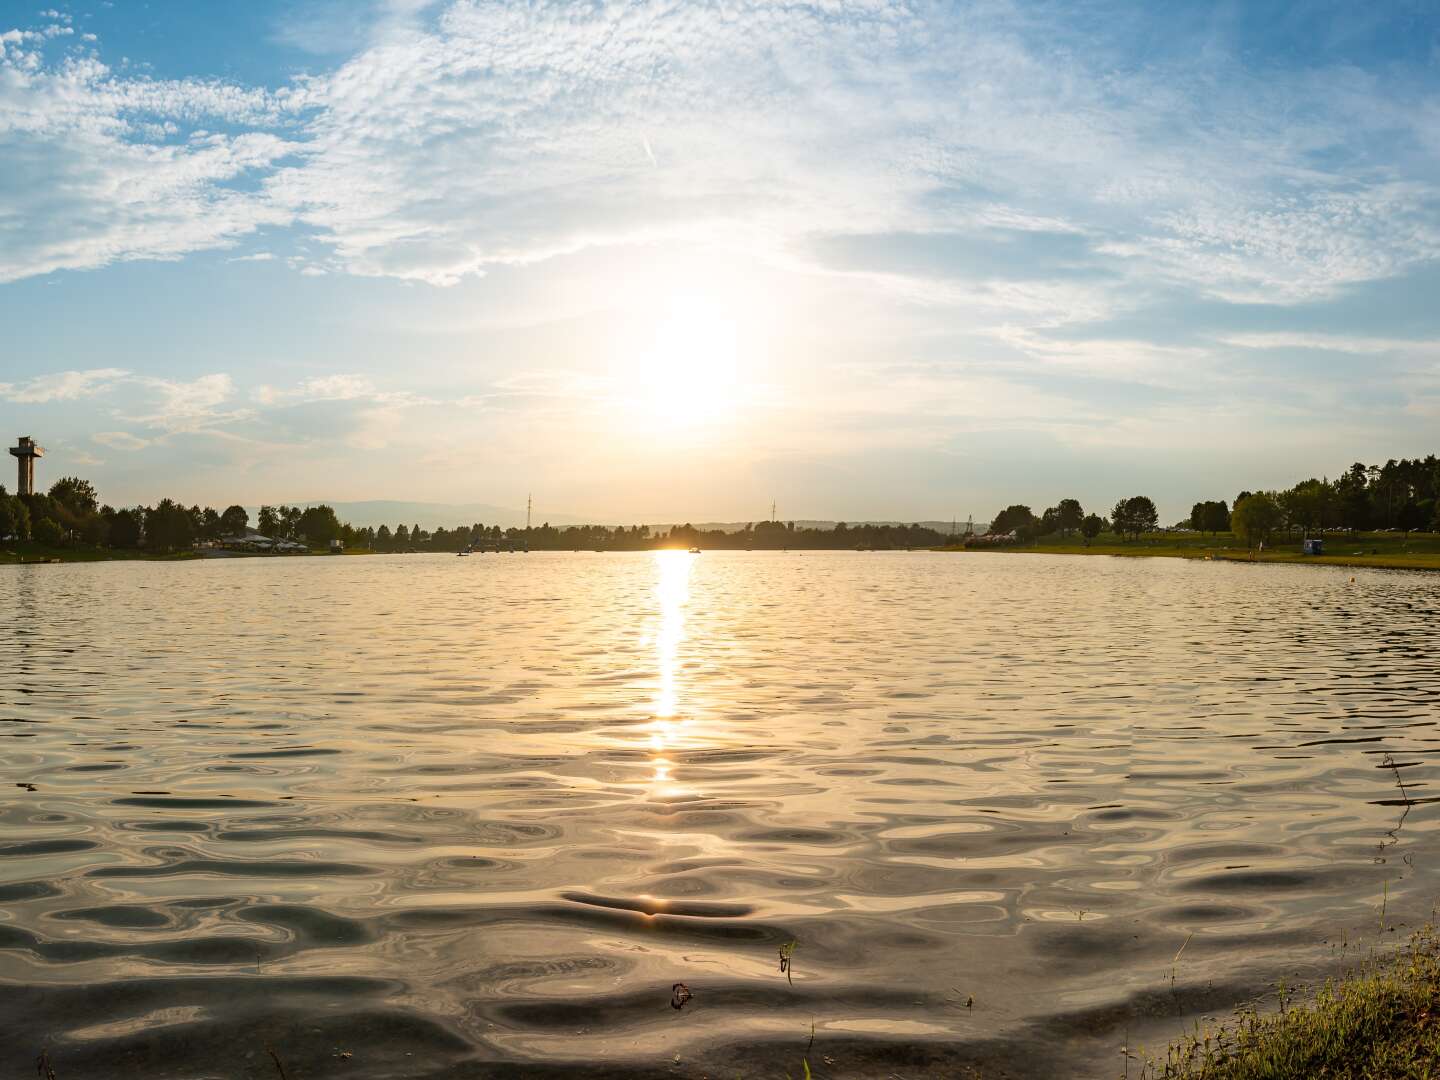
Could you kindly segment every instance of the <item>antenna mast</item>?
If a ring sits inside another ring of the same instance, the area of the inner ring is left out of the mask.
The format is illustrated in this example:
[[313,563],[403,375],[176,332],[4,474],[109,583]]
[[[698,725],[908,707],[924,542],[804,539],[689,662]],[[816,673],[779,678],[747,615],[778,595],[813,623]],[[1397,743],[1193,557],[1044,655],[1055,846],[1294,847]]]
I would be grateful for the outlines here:
[[527,513],[526,528],[527,532],[531,529],[532,497],[531,495],[527,493]]
[[772,514],[771,519],[772,523],[776,521],[776,503],[772,500]]

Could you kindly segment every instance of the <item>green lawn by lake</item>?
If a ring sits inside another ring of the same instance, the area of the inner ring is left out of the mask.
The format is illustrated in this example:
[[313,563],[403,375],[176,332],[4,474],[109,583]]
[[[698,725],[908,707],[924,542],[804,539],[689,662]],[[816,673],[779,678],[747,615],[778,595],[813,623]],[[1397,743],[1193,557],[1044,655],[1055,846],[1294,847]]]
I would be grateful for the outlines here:
[[[1440,534],[1412,533],[1408,539],[1401,533],[1326,534],[1324,556],[1302,555],[1299,537],[1276,539],[1262,553],[1253,556],[1254,561],[1410,569],[1440,569]],[[1243,561],[1253,561],[1244,543],[1231,534],[1155,533],[1128,542],[1112,534],[1102,534],[1087,546],[1079,535],[1071,538],[1047,537],[1035,543],[965,549],[958,545],[936,549],[941,551],[996,552],[1011,554],[1039,554],[1102,555],[1122,557],[1167,557]]]

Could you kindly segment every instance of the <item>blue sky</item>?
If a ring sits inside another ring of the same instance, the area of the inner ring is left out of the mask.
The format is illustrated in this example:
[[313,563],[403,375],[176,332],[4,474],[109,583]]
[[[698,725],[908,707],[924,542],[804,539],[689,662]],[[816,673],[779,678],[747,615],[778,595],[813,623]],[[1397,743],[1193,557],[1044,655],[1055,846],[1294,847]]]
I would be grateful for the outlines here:
[[87,475],[117,504],[171,497],[211,503],[380,498],[538,505],[606,520],[757,518],[775,498],[792,517],[984,517],[1011,500],[1043,506],[1072,495],[1101,510],[1123,494],[1150,493],[1172,519],[1196,501],[1438,448],[1440,380],[1440,13],[1424,3],[496,4],[472,0],[213,4],[120,0],[45,6],[0,2],[0,418],[50,447],[43,471]]

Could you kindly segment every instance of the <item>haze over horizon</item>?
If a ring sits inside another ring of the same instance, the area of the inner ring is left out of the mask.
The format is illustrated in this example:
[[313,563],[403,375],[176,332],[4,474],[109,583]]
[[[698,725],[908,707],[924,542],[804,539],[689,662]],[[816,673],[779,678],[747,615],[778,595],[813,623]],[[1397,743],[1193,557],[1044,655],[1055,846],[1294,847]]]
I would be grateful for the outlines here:
[[48,446],[41,479],[85,475],[109,502],[275,503],[306,495],[524,507],[526,494],[570,517],[600,521],[757,520],[778,499],[782,518],[983,520],[1011,501],[1042,508],[1070,495],[1103,514],[1120,495],[1150,494],[1168,524],[1201,500],[1440,449],[1440,15],[1426,4],[1200,4],[1162,11],[1141,3],[700,5],[305,0],[220,6],[105,0],[0,9],[0,424]]

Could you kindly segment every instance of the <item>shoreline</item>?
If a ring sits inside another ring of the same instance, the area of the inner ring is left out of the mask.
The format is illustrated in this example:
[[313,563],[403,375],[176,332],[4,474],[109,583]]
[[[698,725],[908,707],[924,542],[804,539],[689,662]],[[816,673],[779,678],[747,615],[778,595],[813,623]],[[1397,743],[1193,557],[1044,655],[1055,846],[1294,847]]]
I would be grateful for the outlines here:
[[1226,547],[1152,543],[1142,541],[1129,544],[1111,543],[1086,546],[1075,544],[1046,544],[974,547],[951,545],[933,548],[934,552],[972,554],[1106,556],[1124,558],[1176,558],[1189,560],[1256,564],[1301,565],[1380,569],[1440,571],[1440,552],[1391,552],[1379,551],[1309,556],[1290,550],[1272,550],[1253,556],[1246,550]]

